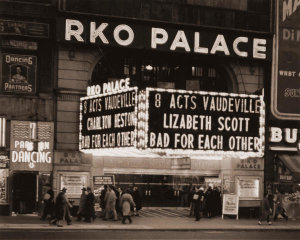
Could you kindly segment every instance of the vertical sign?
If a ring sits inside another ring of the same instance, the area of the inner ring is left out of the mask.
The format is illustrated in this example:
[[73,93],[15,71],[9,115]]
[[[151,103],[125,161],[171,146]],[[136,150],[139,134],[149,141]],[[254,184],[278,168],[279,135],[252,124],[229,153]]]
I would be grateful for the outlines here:
[[299,23],[300,19],[300,2],[295,0],[277,0],[277,25],[276,44],[275,49],[273,71],[272,92],[271,97],[272,101],[271,108],[273,114],[280,119],[300,119],[300,41],[300,27]]
[[37,58],[36,56],[28,55],[7,54],[3,54],[2,65],[2,91],[10,93],[20,93],[31,94],[35,93],[36,89],[36,70]]

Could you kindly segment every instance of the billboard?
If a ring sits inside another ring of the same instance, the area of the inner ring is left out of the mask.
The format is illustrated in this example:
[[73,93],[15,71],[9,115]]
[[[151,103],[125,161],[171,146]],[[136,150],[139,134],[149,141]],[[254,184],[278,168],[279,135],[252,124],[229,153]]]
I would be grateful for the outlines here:
[[300,18],[300,6],[299,1],[293,0],[277,0],[277,22],[275,48],[273,71],[273,76],[271,96],[271,110],[275,117],[282,119],[300,120],[300,41],[300,28],[299,24]]
[[236,94],[219,93],[213,92],[157,89],[147,88],[145,100],[145,126],[144,145],[138,145],[153,151],[176,153],[198,152],[209,153],[223,153],[240,154],[247,153],[248,155],[259,156],[263,155],[264,136],[263,132],[264,126],[264,103],[261,96],[256,95]]

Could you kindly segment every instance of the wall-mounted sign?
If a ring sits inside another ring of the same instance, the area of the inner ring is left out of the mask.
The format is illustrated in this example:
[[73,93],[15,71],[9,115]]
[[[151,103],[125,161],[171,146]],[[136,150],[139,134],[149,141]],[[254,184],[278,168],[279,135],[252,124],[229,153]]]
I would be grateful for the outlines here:
[[16,21],[0,19],[0,35],[4,35],[23,36],[33,37],[44,38],[48,38],[49,36],[49,24],[33,22]]
[[269,130],[269,136],[270,148],[271,150],[284,151],[297,151],[297,145],[300,138],[299,133],[299,129],[295,128],[286,128],[274,127],[270,127]]
[[41,171],[51,171],[53,163],[53,142],[54,126],[53,122],[41,122],[19,121],[11,121],[10,149],[10,169],[13,170]]
[[206,152],[218,152],[220,153],[229,152],[233,154],[248,154],[254,156],[262,156],[264,140],[263,132],[264,124],[264,104],[261,96],[253,95],[244,95],[219,93],[197,92],[178,90],[152,89],[147,89],[144,106],[146,106],[145,111],[146,116],[145,121],[145,141],[144,147],[154,151],[163,151],[175,153],[191,151]]
[[94,176],[93,178],[93,182],[94,186],[97,185],[115,185],[114,175],[105,175],[101,176]]
[[239,197],[237,195],[229,194],[223,194],[223,196],[222,219],[224,218],[224,215],[236,215],[237,220],[238,219],[239,205]]
[[0,169],[3,168],[8,168],[9,166],[9,152],[5,151],[0,151]]
[[273,74],[274,73],[271,89],[272,94],[271,95],[272,100],[271,109],[273,113],[277,118],[284,119],[295,119],[300,120],[300,107],[299,109],[300,101],[300,53],[299,49],[300,45],[299,36],[300,29],[299,24],[300,19],[299,2],[294,0],[277,0],[277,17],[276,44],[277,48],[274,55],[275,57]]
[[262,158],[247,158],[245,159],[237,159],[236,166],[237,169],[248,170],[262,170],[264,169],[263,160]]
[[130,88],[117,92],[104,94],[93,97],[85,97],[80,99],[80,149],[83,150],[96,149],[132,147],[136,145],[136,135],[137,113],[137,88]]
[[259,199],[260,185],[260,180],[258,177],[246,176],[238,176],[237,179],[236,183],[237,185],[237,195],[238,195],[240,199],[246,200]]
[[80,152],[74,151],[66,151],[62,152],[55,152],[54,157],[55,155],[54,162],[55,164],[66,165],[79,165],[86,164],[91,165],[92,163],[92,155]]
[[38,43],[36,42],[28,41],[24,41],[9,39],[2,39],[1,41],[0,39],[0,44],[2,47],[9,48],[21,49],[30,50],[37,50],[38,48]]
[[34,94],[36,90],[37,60],[37,56],[27,55],[23,55],[11,54],[5,53],[7,54],[3,54],[2,63],[2,91],[4,92],[15,93]]
[[165,51],[191,53],[205,55],[214,55],[235,57],[253,59],[271,60],[272,39],[261,36],[261,35],[232,32],[210,31],[201,29],[198,27],[193,30],[191,28],[185,29],[181,26],[177,28],[173,27],[154,26],[138,23],[129,25],[122,22],[117,22],[111,19],[110,21],[98,18],[97,21],[59,18],[57,21],[57,40],[62,41],[92,44],[99,44],[105,46],[127,47]]

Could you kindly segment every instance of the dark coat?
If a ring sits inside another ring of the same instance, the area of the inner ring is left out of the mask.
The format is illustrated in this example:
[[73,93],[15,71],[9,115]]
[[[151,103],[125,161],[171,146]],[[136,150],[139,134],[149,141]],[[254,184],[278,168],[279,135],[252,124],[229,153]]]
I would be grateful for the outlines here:
[[264,197],[261,203],[261,217],[263,218],[267,218],[267,216],[271,213],[271,209],[269,201],[270,200],[266,197]]
[[95,199],[94,194],[91,192],[90,191],[86,197],[86,202],[85,213],[87,217],[93,217],[95,213],[94,207],[94,203]]
[[71,207],[71,205],[68,201],[67,197],[66,197],[64,192],[60,192],[57,197],[56,199],[55,206],[55,215],[58,220],[62,220],[67,213],[70,217],[70,214],[69,207]]
[[132,192],[132,194],[133,200],[136,206],[136,210],[140,210],[142,207],[142,202],[141,197],[139,191],[140,190],[136,190]]

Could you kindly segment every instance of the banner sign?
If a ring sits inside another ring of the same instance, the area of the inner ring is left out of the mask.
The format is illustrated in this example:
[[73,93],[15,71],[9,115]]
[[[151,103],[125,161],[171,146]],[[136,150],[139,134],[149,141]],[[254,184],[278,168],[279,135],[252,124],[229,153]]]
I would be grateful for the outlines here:
[[193,30],[190,28],[184,29],[182,25],[178,28],[174,27],[152,26],[145,24],[137,23],[128,25],[123,22],[118,22],[112,19],[108,20],[99,18],[95,21],[76,19],[72,19],[58,18],[57,23],[57,41],[90,44],[98,44],[103,46],[118,47],[125,47],[163,51],[190,53],[205,55],[214,55],[250,59],[271,60],[271,56],[272,42],[271,38],[267,38],[261,34],[229,32],[227,31],[219,32],[208,30],[203,30],[198,27]]
[[103,176],[94,176],[93,178],[93,182],[94,186],[97,185],[115,185],[114,176],[112,175],[105,175]]
[[224,194],[223,197],[222,218],[223,220],[223,215],[236,215],[238,220],[239,203],[239,197],[236,195],[228,194]]
[[128,147],[134,147],[136,143],[137,106],[137,88],[131,88],[115,92],[108,92],[110,93],[94,96],[81,98],[80,103],[80,150],[121,148]]
[[12,93],[20,93],[35,94],[36,89],[37,56],[27,55],[7,54],[3,54],[2,63],[2,91]]
[[35,37],[44,38],[48,38],[49,36],[49,24],[33,22],[16,21],[0,19],[0,35],[5,35],[22,36]]
[[253,95],[244,95],[209,92],[197,92],[178,90],[152,89],[148,88],[146,92],[146,114],[147,114],[145,147],[153,150],[174,152],[185,151],[221,152],[242,153],[253,154],[258,156],[263,154],[263,147],[264,137],[263,133],[264,123],[264,104],[261,96]]
[[293,0],[277,0],[277,33],[276,46],[278,46],[276,50],[275,66],[273,71],[274,75],[272,85],[272,95],[271,93],[272,100],[271,109],[276,118],[283,119],[289,119],[300,120],[300,42],[300,28],[299,24],[300,18],[300,5],[299,1]]
[[20,121],[16,121],[12,120],[11,123],[10,150],[10,169],[13,170],[38,171],[52,171],[53,159],[53,146],[54,130],[54,126],[53,122],[40,122]]
[[300,141],[300,134],[299,136],[300,129],[287,127],[285,128],[277,126],[273,126],[269,127],[269,146],[270,150],[283,151],[297,151],[297,147]]

